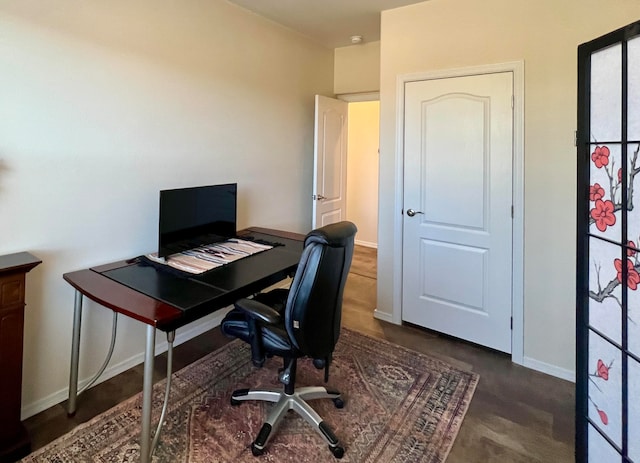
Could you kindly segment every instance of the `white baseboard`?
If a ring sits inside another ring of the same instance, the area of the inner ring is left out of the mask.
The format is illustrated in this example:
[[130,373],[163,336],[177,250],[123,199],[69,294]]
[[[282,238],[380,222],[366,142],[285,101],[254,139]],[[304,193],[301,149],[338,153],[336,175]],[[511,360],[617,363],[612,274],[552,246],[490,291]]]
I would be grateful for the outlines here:
[[[566,369],[525,356],[522,366],[565,380],[575,383],[575,372],[572,370]],[[392,315],[375,309],[374,312],[374,317],[380,320],[395,324],[392,318]]]
[[355,239],[354,243],[357,245],[359,245],[364,247],[373,248],[377,249],[378,245],[377,243],[364,241]]
[[523,366],[549,375],[575,383],[575,371],[563,368],[525,356],[524,359]]
[[392,318],[392,314],[386,313],[387,312],[382,312],[375,308],[374,313],[374,317],[377,319],[388,322],[394,324],[395,324]]
[[[232,307],[230,306],[216,312],[213,317],[202,321],[189,327],[189,329],[182,331],[178,330],[174,342],[175,347],[220,325],[222,320],[226,314]],[[21,411],[21,420],[24,420],[68,399],[68,386],[48,396],[36,401],[22,406]],[[95,384],[103,382],[143,362],[144,360],[144,351],[107,368]],[[156,356],[168,350],[168,344],[165,337],[164,339],[156,344]],[[80,380],[78,387],[79,391],[86,385],[95,372],[91,372],[91,376]]]

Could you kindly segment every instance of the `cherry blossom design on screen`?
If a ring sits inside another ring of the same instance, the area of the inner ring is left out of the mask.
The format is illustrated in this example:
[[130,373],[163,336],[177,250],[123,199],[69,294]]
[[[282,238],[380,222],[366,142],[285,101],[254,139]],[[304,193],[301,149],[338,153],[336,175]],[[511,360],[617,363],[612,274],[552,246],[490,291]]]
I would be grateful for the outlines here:
[[[640,150],[640,144],[630,155],[628,174],[628,184],[625,186],[622,180],[622,168],[616,166],[610,150],[606,145],[597,145],[591,154],[592,169],[598,169],[605,175],[598,175],[599,182],[595,182],[590,185],[589,194],[590,205],[589,218],[589,225],[594,226],[599,232],[604,233],[621,220],[621,212],[623,208],[622,196],[622,189],[627,187],[626,196],[626,209],[631,212],[634,208],[633,199],[635,178],[640,172],[640,161],[638,157]],[[613,292],[622,282],[626,271],[626,285],[629,291],[638,291],[640,284],[640,237],[629,237],[626,246],[625,259],[615,258],[611,261],[593,262],[597,283],[597,290],[589,290],[589,297],[593,300],[601,303],[608,298],[614,300],[616,304],[622,308],[622,300]],[[596,364],[590,367],[589,379],[599,391],[605,394],[610,374],[610,370],[614,367],[613,360],[606,362],[602,359],[597,359]],[[602,425],[607,426],[609,422],[607,411],[602,408],[589,395],[589,402],[595,409],[600,419]],[[601,281],[601,270],[610,266],[606,273],[615,273],[615,277],[608,281]],[[629,316],[629,323],[636,323]]]
[[[607,365],[602,359],[598,359],[596,369],[594,373],[589,374],[589,379],[595,386],[598,390],[603,391],[599,384],[599,381],[603,383],[608,381],[609,377],[609,372],[613,365],[613,359]],[[591,396],[589,396],[589,401],[595,408],[598,414],[603,425],[607,426],[609,421],[607,413],[603,410],[592,400]]]

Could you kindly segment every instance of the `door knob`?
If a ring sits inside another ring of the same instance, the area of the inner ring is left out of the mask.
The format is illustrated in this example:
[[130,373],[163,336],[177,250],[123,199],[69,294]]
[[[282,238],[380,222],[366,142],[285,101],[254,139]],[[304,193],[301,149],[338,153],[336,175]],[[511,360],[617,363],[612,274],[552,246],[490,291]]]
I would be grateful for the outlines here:
[[409,217],[412,217],[416,215],[417,214],[423,214],[423,212],[419,211],[415,211],[412,209],[408,209],[406,212]]
[[317,200],[323,200],[327,198],[323,196],[324,195],[312,195],[315,197],[312,199]]

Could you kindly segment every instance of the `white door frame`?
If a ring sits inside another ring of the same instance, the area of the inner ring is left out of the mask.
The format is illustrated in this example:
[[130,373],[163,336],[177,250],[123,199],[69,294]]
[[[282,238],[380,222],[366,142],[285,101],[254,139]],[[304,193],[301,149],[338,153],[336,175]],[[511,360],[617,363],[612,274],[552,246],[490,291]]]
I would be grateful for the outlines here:
[[512,362],[524,365],[524,155],[524,61],[515,61],[488,65],[406,74],[397,76],[396,91],[397,95],[396,132],[396,157],[395,174],[396,178],[394,226],[393,304],[392,323],[402,324],[402,277],[403,221],[400,212],[403,208],[404,173],[404,114],[405,84],[412,81],[417,81],[504,72],[513,72],[514,79],[513,86],[514,93],[513,112],[513,166],[512,175],[514,215],[513,219],[512,290],[512,315],[513,319],[512,340]]

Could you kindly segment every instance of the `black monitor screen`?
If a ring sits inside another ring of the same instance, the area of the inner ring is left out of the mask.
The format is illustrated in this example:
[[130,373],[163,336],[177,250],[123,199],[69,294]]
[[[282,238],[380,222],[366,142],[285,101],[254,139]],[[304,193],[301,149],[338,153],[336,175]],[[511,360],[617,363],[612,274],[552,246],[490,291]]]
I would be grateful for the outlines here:
[[237,183],[168,190],[160,190],[159,211],[159,243],[158,256],[163,257],[200,246],[225,240],[236,235]]

